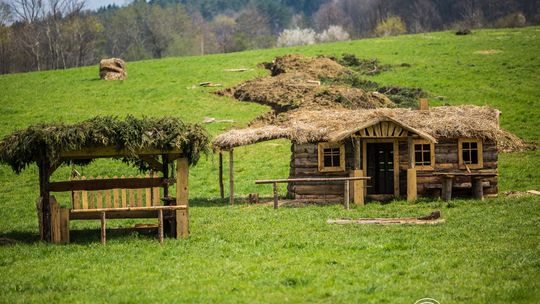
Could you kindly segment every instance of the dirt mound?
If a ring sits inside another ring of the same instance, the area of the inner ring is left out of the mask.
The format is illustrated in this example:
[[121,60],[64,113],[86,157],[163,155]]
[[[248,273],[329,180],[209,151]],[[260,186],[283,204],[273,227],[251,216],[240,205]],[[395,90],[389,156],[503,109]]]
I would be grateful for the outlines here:
[[100,62],[100,70],[99,74],[101,79],[108,80],[123,80],[127,77],[127,73],[125,69],[125,63],[122,59],[116,58],[111,58],[107,59],[102,59]]
[[294,54],[289,54],[280,57],[276,57],[272,63],[263,63],[262,65],[271,72],[271,76],[277,76],[284,73],[301,72],[306,74],[316,79],[323,77],[327,77],[334,78],[351,72],[349,70],[331,58],[321,56],[317,57],[306,57],[302,55]]
[[396,105],[384,95],[377,92],[367,92],[361,89],[338,85],[319,85],[309,74],[299,73],[286,73],[273,77],[265,77],[247,81],[233,88],[218,91],[217,94],[231,96],[239,100],[254,102],[270,106],[275,112],[279,113],[302,107],[307,107],[311,109],[326,108],[333,108],[366,109],[382,107],[392,107]]

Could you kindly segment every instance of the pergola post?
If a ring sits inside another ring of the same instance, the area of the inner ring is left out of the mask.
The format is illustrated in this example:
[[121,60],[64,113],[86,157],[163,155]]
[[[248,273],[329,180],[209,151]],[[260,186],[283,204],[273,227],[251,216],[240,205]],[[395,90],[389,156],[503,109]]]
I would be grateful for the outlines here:
[[176,210],[176,238],[185,237],[189,236],[189,192],[188,183],[189,167],[189,163],[187,158],[181,158],[177,160],[176,189],[176,205],[186,206],[186,209]]
[[50,165],[48,160],[42,160],[39,164],[39,183],[40,195],[41,215],[41,219],[40,236],[42,241],[51,242],[52,240],[51,227],[52,229],[51,220],[51,208],[50,193],[48,187],[51,171]]
[[234,161],[233,150],[232,147],[229,151],[229,202],[231,206],[234,205]]
[[221,199],[224,199],[224,193],[223,174],[223,154],[221,150],[219,152],[219,181],[220,195]]
[[415,166],[414,151],[414,147],[413,140],[411,134],[408,137],[408,154],[409,154],[407,174],[407,201],[411,202],[417,200],[417,174]]

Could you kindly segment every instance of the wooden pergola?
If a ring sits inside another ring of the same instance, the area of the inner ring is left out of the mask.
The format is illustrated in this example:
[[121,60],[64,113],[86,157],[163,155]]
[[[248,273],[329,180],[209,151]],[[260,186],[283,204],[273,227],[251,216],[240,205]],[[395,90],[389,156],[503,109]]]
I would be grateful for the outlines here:
[[[91,191],[117,189],[140,189],[158,187],[163,188],[163,199],[165,206],[156,206],[136,208],[107,208],[72,211],[65,212],[74,219],[102,219],[102,224],[106,214],[111,214],[111,218],[155,218],[157,214],[163,222],[163,209],[170,213],[168,226],[172,237],[187,237],[189,233],[189,226],[188,175],[189,165],[188,158],[178,149],[164,151],[159,149],[147,148],[136,151],[119,150],[110,146],[104,146],[71,151],[62,151],[59,159],[53,163],[47,158],[39,158],[37,162],[39,170],[39,181],[41,209],[41,219],[40,234],[43,241],[58,243],[62,241],[56,232],[60,219],[52,214],[51,206],[54,200],[50,192],[85,191]],[[134,156],[145,162],[153,171],[162,173],[161,177],[125,178],[85,180],[74,180],[55,182],[50,181],[51,176],[61,164],[79,160],[90,160],[100,158],[120,158],[125,157],[134,158]],[[169,178],[169,166],[170,162],[176,162],[176,180]],[[176,198],[169,197],[169,186],[176,183]],[[161,227],[160,234],[162,240],[163,231]]]

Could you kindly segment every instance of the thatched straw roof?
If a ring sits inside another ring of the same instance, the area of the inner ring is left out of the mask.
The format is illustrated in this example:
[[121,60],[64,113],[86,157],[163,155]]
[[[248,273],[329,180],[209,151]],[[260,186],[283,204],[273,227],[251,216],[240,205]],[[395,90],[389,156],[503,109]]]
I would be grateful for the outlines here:
[[517,147],[521,148],[525,145],[519,138],[499,128],[499,111],[489,107],[467,106],[445,106],[443,107],[434,107],[427,111],[423,111],[400,108],[390,108],[355,110],[322,110],[318,111],[302,110],[292,111],[286,114],[279,124],[238,130],[232,130],[220,135],[212,142],[215,149],[227,149],[273,139],[283,138],[299,143],[339,140],[346,138],[362,127],[381,120],[392,120],[408,128],[424,138],[434,141],[444,138],[480,138],[496,142],[502,150],[512,150]]

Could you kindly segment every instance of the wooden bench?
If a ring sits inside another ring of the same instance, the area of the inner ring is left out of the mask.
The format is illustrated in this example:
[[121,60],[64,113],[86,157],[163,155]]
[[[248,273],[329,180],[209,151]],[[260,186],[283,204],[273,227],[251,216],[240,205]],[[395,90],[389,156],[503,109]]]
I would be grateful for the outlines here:
[[[468,188],[469,184],[472,191],[472,198],[481,200],[484,199],[483,189],[487,183],[482,179],[498,176],[498,173],[471,172],[438,172],[433,174],[437,176],[442,176],[443,179],[441,195],[443,200],[447,201],[451,200],[452,196],[452,188],[459,188],[455,186],[463,186]],[[470,183],[462,183],[458,185],[454,183],[454,178],[460,176],[466,176],[472,178]],[[489,186],[489,181],[486,185]]]
[[[53,238],[65,243],[69,242],[69,222],[75,220],[101,220],[101,243],[106,244],[106,219],[132,219],[136,218],[143,219],[153,218],[158,219],[158,237],[161,244],[163,242],[165,227],[172,236],[178,237],[180,231],[187,231],[187,227],[178,227],[183,225],[187,225],[187,221],[177,220],[187,218],[188,206],[180,205],[175,205],[176,199],[169,197],[163,200],[167,204],[162,206],[161,191],[160,187],[151,187],[147,188],[117,188],[97,190],[83,190],[71,191],[71,208],[60,208],[55,198],[51,196],[53,231]],[[132,177],[115,177],[111,179],[107,177],[79,177],[71,179],[71,181],[107,181],[113,185],[120,184],[127,179],[133,180],[154,178],[151,175]],[[38,201],[38,211],[40,206]]]

